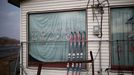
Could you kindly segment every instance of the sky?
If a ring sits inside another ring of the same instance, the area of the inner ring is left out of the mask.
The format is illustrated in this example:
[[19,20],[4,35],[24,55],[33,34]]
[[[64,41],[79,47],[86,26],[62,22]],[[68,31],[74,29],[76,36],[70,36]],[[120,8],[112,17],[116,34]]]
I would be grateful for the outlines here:
[[12,38],[17,39],[19,40],[20,38],[20,8],[17,7],[11,4],[9,4],[7,0],[0,0],[0,37],[8,37]]

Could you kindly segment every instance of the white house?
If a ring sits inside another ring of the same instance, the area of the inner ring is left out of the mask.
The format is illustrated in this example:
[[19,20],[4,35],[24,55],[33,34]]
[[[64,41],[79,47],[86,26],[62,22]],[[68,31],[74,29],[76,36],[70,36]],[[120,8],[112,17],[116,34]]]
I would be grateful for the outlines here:
[[[63,55],[61,59],[67,60],[66,56],[66,52],[60,52],[63,51],[57,48],[59,50],[54,52],[51,50],[55,50],[54,45],[56,43],[49,45],[51,44],[47,44],[46,43],[47,47],[43,47],[39,45],[41,44],[36,44],[38,47],[32,47],[36,45],[34,44],[26,44],[26,42],[35,40],[35,41],[40,40],[40,41],[44,41],[44,39],[51,41],[51,40],[60,41],[65,41],[65,39],[68,39],[68,33],[76,31],[77,34],[80,31],[85,31],[87,35],[85,36],[87,37],[86,41],[88,42],[86,47],[87,51],[86,54],[88,54],[88,59],[91,60],[89,51],[93,51],[94,65],[95,75],[133,75],[134,73],[134,45],[133,41],[134,27],[134,0],[109,0],[109,4],[107,0],[104,0],[71,0],[23,0],[19,2],[19,0],[15,2],[13,1],[15,0],[9,0],[9,2],[21,8],[21,13],[20,17],[21,17],[20,29],[21,34],[20,38],[23,43],[23,49],[21,53],[21,62],[25,68],[21,69],[21,74],[26,75],[37,75],[37,66],[38,64],[36,59],[39,59],[40,61],[48,61],[51,62],[59,59],[59,55]],[[66,75],[67,73],[66,65],[64,64],[46,64],[47,68],[42,68],[41,75]],[[80,74],[83,75],[92,75],[92,72],[91,63],[87,63],[86,66],[84,70],[81,70]],[[62,48],[66,50],[65,43],[61,43],[63,44],[57,42],[55,47],[60,46],[58,47],[62,46]],[[101,7],[97,8],[93,7],[93,4],[98,4],[98,1],[102,4]],[[46,39],[46,37],[51,37],[51,39]],[[47,51],[38,51],[43,49]],[[34,51],[29,51],[32,49]],[[102,32],[102,36],[101,38],[101,34]],[[47,60],[47,56],[49,59]],[[70,75],[72,74],[70,71]],[[101,9],[102,6],[102,11]],[[102,13],[103,15],[100,14]],[[102,25],[101,23],[102,20]],[[60,32],[61,34],[58,33]]]

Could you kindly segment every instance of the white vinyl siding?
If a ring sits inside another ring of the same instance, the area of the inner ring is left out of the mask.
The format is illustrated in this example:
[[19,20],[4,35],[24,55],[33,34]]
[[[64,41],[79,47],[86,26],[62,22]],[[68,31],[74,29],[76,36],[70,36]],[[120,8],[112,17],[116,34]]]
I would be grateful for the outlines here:
[[[86,7],[88,0],[29,0],[31,1],[26,1],[23,3],[21,3],[21,42],[26,41],[27,41],[27,34],[28,36],[27,29],[27,12],[40,11],[44,11],[42,12],[49,11],[60,11],[78,9],[82,8],[86,8]],[[107,75],[107,72],[106,74],[105,69],[109,67],[109,43],[107,42],[103,42],[101,48],[102,58],[101,56],[102,62],[102,75]],[[89,8],[87,11],[87,16],[88,20],[87,23],[88,39],[89,41],[96,40],[100,40],[100,39],[93,35],[93,26],[98,24],[95,19],[94,23],[93,20],[92,10]],[[104,8],[104,13],[102,30],[103,34],[102,40],[109,40],[110,36],[109,31],[109,25],[108,20],[109,22],[108,12],[108,8]],[[37,68],[33,67],[27,68],[27,50],[26,45],[23,45],[23,63],[25,71],[29,74],[27,75],[36,75],[37,73]],[[42,69],[41,75],[66,75],[66,70],[50,70]],[[110,4],[113,5],[123,5],[134,4],[134,0],[110,0]],[[96,43],[90,42],[92,43],[88,43],[88,52],[91,51],[93,51],[93,55],[95,58],[95,54],[96,56],[98,50],[99,44],[95,42]],[[99,70],[99,57],[98,55],[95,61],[95,75],[99,75],[97,73]],[[89,63],[89,75],[91,75],[91,71],[92,71],[90,67],[92,66]],[[85,75],[86,72],[82,72],[81,75]],[[116,73],[112,73],[109,75],[117,75]],[[89,5],[90,8],[90,5],[92,1],[91,1]],[[126,74],[124,75],[128,75],[130,74]],[[99,19],[100,21],[100,16]],[[90,60],[90,55],[89,58]],[[90,54],[89,52],[88,54]]]

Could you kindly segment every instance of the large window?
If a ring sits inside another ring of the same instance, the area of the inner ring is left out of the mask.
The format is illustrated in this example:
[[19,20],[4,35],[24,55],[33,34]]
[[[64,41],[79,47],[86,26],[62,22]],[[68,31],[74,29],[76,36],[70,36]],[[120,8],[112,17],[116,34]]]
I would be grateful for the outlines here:
[[112,59],[111,57],[112,61],[111,64],[112,69],[121,70],[134,70],[134,8],[113,8],[115,9],[111,9],[111,24],[112,40],[113,40],[111,48],[113,49],[111,49],[112,53],[111,55]]
[[[28,54],[28,65],[33,65],[34,63],[39,61],[44,62],[51,62],[64,61],[68,61],[68,54],[70,49],[69,44],[70,34],[73,33],[86,32],[85,18],[86,14],[85,10],[81,10],[79,11],[75,11],[63,12],[59,12],[35,13],[29,13],[28,16],[28,41],[30,42],[28,46],[29,47]],[[48,66],[56,67],[54,66],[60,66],[57,64],[52,64]],[[60,64],[61,67],[66,66],[65,64]]]

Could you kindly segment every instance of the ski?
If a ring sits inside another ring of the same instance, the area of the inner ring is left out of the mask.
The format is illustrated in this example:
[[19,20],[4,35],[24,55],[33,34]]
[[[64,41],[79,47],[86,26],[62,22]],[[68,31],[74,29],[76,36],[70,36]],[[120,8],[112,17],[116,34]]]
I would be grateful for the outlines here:
[[[74,40],[75,46],[75,61],[78,61],[79,59],[79,51],[78,47],[79,49],[78,44],[78,33],[74,32],[74,38],[75,42]],[[75,63],[75,75],[77,75],[79,64],[80,63]]]
[[[78,47],[77,40],[77,34],[78,33],[74,32],[74,44],[73,57],[73,61],[77,61],[77,45]],[[77,63],[72,63],[74,64],[73,71],[73,75],[77,74],[76,73],[76,68],[78,67],[75,67],[79,64]]]
[[[82,61],[86,60],[86,34],[84,30],[83,32],[79,32],[80,36],[80,54],[79,57],[80,55],[80,60],[84,60]],[[83,64],[84,63],[79,63],[79,75],[80,75],[80,72],[82,68]]]
[[[77,60],[80,61],[82,59],[80,59],[81,47],[80,49],[81,43],[81,34],[80,30],[77,34]],[[76,66],[76,75],[80,75],[80,67],[81,63],[77,63]]]
[[[75,39],[74,32],[71,32],[73,39],[72,38],[72,43],[71,56],[71,61],[74,61],[75,57]],[[71,63],[72,73],[72,75],[74,75],[75,67],[75,63]]]
[[[86,33],[84,31],[82,32],[79,31],[78,33],[74,32],[71,32],[69,42],[69,50],[68,57],[68,61],[73,61],[86,60],[86,53],[85,55],[86,51]],[[67,64],[67,75],[69,75],[70,68],[72,71],[72,75],[80,75],[80,71],[82,68],[82,63],[70,63],[72,64],[68,63]]]
[[[79,30],[78,37],[78,45],[79,49],[78,47],[79,56],[79,60],[82,60],[81,54],[82,52],[82,34]],[[79,63],[78,66],[78,70],[76,71],[78,71],[77,75],[80,75],[81,68],[81,64],[83,63]]]
[[[72,52],[73,48],[73,44],[74,46],[73,42],[74,36],[73,38],[73,33],[72,31],[70,35],[69,33],[69,48],[68,57],[68,61],[71,61],[72,61],[73,50]],[[67,75],[69,75],[69,72],[72,66],[69,65],[72,65],[68,62],[67,65]]]
[[82,53],[83,59],[84,60],[86,60],[86,33],[87,32],[83,31],[82,36],[82,51],[83,55]]

